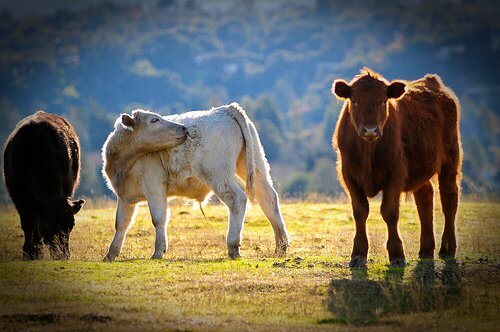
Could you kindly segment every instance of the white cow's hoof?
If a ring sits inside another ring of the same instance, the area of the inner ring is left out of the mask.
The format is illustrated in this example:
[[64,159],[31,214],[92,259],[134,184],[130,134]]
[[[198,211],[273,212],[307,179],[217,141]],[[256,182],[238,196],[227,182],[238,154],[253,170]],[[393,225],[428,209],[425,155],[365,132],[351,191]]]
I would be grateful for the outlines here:
[[240,257],[240,246],[238,245],[234,246],[228,246],[228,254],[231,259],[241,258]]
[[276,244],[275,252],[277,256],[285,256],[287,252],[288,246],[288,244],[286,243]]
[[164,255],[164,253],[163,252],[157,253],[155,252],[151,257],[151,259],[161,259],[159,260],[163,259]]
[[114,261],[114,260],[116,256],[112,255],[110,255],[109,253],[103,258],[103,262],[110,262]]

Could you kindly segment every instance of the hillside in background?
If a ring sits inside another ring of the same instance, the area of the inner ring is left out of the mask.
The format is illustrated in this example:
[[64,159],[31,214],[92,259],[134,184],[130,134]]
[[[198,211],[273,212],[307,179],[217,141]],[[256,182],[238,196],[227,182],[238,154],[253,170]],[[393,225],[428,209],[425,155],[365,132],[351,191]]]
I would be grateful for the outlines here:
[[[49,15],[16,18],[7,9],[0,12],[0,113],[0,139],[2,143],[20,119],[40,109],[65,116],[73,123],[80,137],[84,154],[82,178],[79,194],[89,196],[109,195],[101,175],[100,149],[118,114],[137,108],[146,108],[165,114],[208,108],[234,101],[240,102],[255,122],[261,135],[278,189],[285,196],[300,196],[312,194],[335,196],[342,193],[335,171],[335,157],[331,147],[331,137],[341,106],[330,93],[331,82],[336,78],[350,79],[365,65],[390,78],[416,79],[428,73],[438,73],[460,98],[462,105],[461,129],[464,148],[464,192],[482,195],[500,192],[500,65],[500,9],[493,1],[327,1],[228,1],[163,0],[142,5],[95,4],[75,11],[61,10]],[[7,196],[2,183],[0,199],[6,202]]]

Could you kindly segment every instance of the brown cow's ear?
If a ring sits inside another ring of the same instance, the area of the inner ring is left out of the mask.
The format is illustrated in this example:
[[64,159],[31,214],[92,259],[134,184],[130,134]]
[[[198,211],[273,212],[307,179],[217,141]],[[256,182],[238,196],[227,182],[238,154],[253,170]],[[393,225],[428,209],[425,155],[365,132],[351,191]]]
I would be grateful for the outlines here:
[[332,87],[332,91],[338,99],[346,99],[350,98],[351,94],[351,88],[348,84],[348,83],[343,80],[338,79],[333,82]]
[[406,91],[406,85],[404,82],[398,81],[394,81],[388,86],[387,91],[387,97],[390,98],[397,99],[403,96]]
[[122,114],[121,119],[122,124],[126,127],[133,128],[135,124],[135,122],[133,118],[130,115],[126,114]]
[[80,200],[72,202],[72,204],[73,214],[77,214],[81,209],[83,205],[85,202],[85,200],[81,199]]

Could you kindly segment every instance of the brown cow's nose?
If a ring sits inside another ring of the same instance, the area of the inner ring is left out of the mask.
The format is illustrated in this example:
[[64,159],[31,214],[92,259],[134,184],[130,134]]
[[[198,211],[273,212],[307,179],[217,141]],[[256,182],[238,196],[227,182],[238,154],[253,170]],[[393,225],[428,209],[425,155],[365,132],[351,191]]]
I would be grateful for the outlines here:
[[374,140],[380,136],[381,134],[379,127],[375,125],[376,126],[362,126],[362,128],[361,133],[363,137],[369,139],[370,141]]

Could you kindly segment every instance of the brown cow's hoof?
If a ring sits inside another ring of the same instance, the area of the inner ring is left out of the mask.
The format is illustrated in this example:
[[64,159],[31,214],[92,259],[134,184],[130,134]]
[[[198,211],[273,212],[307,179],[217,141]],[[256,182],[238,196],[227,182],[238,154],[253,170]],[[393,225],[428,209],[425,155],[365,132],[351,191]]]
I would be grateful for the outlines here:
[[367,258],[363,256],[358,255],[353,257],[349,263],[349,267],[351,268],[362,267],[366,267],[367,262]]
[[402,268],[406,267],[407,264],[405,259],[403,258],[399,258],[401,259],[395,259],[391,260],[390,265],[391,263],[391,267],[396,268]]
[[236,259],[241,257],[240,254],[240,247],[239,245],[237,246],[229,246],[228,249],[228,254],[231,259]]
[[442,250],[440,250],[439,255],[440,258],[442,259],[446,259],[446,260],[450,259],[454,259],[455,257],[456,256],[452,253]]
[[439,253],[439,257],[443,259],[453,259],[455,256],[455,250],[454,248],[452,249],[447,246],[443,244],[440,249]]
[[419,258],[422,259],[433,259],[434,257],[433,253],[427,253],[419,252]]

